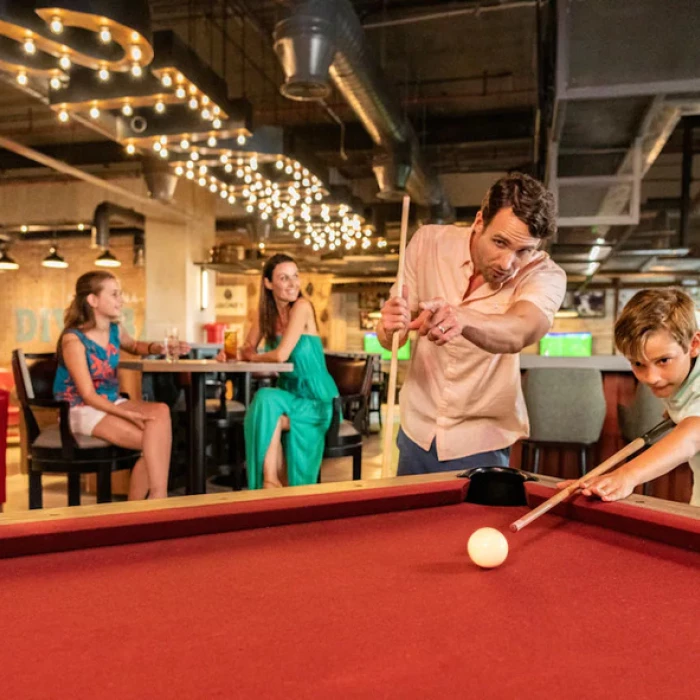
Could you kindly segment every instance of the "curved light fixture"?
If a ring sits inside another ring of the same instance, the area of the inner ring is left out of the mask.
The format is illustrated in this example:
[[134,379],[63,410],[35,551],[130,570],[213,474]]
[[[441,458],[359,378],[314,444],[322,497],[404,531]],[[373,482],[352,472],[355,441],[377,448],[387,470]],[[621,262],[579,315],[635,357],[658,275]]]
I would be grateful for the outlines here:
[[49,253],[42,261],[42,266],[49,268],[56,268],[63,269],[68,267],[68,264],[62,256],[58,252],[56,246],[51,246]]
[[3,249],[0,253],[0,270],[15,270],[19,269],[19,264]]
[[95,261],[95,265],[100,267],[113,268],[120,267],[121,263],[116,257],[115,258],[107,248]]

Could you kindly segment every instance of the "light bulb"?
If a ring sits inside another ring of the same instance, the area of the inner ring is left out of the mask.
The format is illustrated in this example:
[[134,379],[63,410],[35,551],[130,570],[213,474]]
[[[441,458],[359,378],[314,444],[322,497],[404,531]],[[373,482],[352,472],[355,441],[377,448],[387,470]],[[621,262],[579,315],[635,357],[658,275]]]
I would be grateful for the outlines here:
[[167,88],[171,87],[173,83],[172,77],[167,73],[162,76],[161,81],[162,85]]
[[56,90],[57,90],[61,89],[62,85],[61,79],[56,76],[53,76],[50,81],[50,85],[51,89]]
[[217,143],[217,141],[216,137],[212,136],[210,136],[207,141],[207,145],[211,148],[212,148],[216,147]]
[[233,166],[231,163],[227,163],[224,168],[225,172],[227,173],[231,173],[233,170]]
[[49,26],[52,33],[59,35],[63,32],[63,22],[59,16],[54,16],[51,21]]
[[222,123],[220,119],[219,118],[215,118],[212,123],[212,125],[214,128],[215,129],[220,129],[222,125]]
[[100,109],[96,106],[94,106],[90,109],[89,114],[92,119],[96,119],[99,118],[100,114]]
[[27,85],[28,81],[28,77],[26,72],[24,71],[20,71],[17,75],[16,79],[18,84],[23,86]]
[[122,107],[121,111],[122,113],[125,117],[129,117],[133,115],[133,110],[132,106],[128,103],[125,103]]
[[155,152],[159,152],[163,148],[162,144],[158,141],[154,142],[152,147]]
[[184,150],[188,149],[190,146],[190,144],[189,140],[185,139],[182,139],[180,143],[180,147]]
[[140,61],[143,56],[142,49],[137,45],[135,45],[130,47],[130,53],[131,59],[135,62]]
[[59,121],[65,123],[69,121],[69,114],[67,110],[63,109],[59,111],[58,116]]
[[190,155],[190,157],[192,161],[196,161],[199,160],[199,153],[196,151],[192,151]]
[[110,77],[110,73],[108,72],[110,71],[105,68],[103,68],[99,70],[98,75],[99,79],[104,82],[108,81]]
[[246,141],[246,136],[243,134],[239,134],[237,138],[237,141],[238,145],[245,145]]
[[198,107],[198,100],[194,97],[189,100],[188,105],[192,110],[196,110]]
[[25,52],[29,55],[34,55],[36,52],[36,46],[32,38],[27,38],[24,42],[23,47]]
[[175,94],[177,98],[183,100],[186,96],[186,90],[181,86],[176,89],[176,90]]
[[133,77],[138,78],[142,76],[143,72],[142,68],[139,63],[134,63],[131,68],[131,73]]
[[111,43],[112,38],[111,31],[107,26],[103,26],[100,28],[99,35],[100,41],[105,44]]
[[175,171],[176,175],[181,176],[184,174],[184,169],[182,166],[178,165],[175,169]]
[[126,147],[126,153],[129,155],[134,155],[136,149],[134,145],[135,144],[129,143]]
[[155,104],[154,109],[156,113],[161,114],[165,113],[166,109],[166,108],[165,104],[161,101],[160,100]]
[[60,68],[66,71],[70,69],[72,64],[70,58],[66,53],[59,58],[59,64]]
[[159,153],[160,157],[164,159],[168,158],[169,153],[167,149],[166,148],[162,148]]

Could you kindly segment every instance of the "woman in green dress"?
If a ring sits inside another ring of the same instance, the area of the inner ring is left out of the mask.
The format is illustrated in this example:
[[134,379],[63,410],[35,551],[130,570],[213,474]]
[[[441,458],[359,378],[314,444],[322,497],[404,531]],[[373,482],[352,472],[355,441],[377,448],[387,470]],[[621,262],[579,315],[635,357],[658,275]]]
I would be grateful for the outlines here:
[[[324,449],[325,436],[332,418],[333,400],[338,394],[338,389],[326,368],[324,352],[319,335],[313,305],[301,295],[298,269],[294,259],[282,253],[268,259],[263,269],[258,317],[249,332],[241,351],[242,360],[258,362],[292,362],[294,371],[281,374],[276,388],[263,388],[257,392],[246,414],[244,426],[249,488],[279,488],[286,482],[291,486],[317,483]],[[258,346],[265,340],[264,352],[258,352]]]

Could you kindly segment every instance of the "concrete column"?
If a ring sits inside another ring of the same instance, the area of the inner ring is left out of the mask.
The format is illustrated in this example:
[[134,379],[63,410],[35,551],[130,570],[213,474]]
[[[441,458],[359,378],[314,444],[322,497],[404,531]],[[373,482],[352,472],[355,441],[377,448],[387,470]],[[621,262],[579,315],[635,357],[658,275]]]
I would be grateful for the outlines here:
[[201,267],[194,264],[208,259],[209,250],[215,244],[215,213],[216,197],[192,182],[183,179],[179,182],[175,202],[179,208],[186,211],[193,218],[186,222],[167,221],[147,214],[145,232],[146,256],[146,307],[143,337],[152,340],[163,339],[167,326],[177,326],[181,338],[190,342],[201,342],[203,338],[203,324],[214,320],[214,274],[210,274],[206,291],[209,301],[208,309],[202,311]]

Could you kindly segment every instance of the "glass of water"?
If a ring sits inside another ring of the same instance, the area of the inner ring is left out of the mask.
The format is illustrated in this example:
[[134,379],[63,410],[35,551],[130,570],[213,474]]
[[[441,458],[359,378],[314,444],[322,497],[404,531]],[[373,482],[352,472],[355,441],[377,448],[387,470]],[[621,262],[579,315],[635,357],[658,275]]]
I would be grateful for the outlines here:
[[164,344],[165,354],[165,359],[170,362],[178,361],[179,357],[179,347],[180,345],[178,328],[174,327],[169,327],[166,331]]

